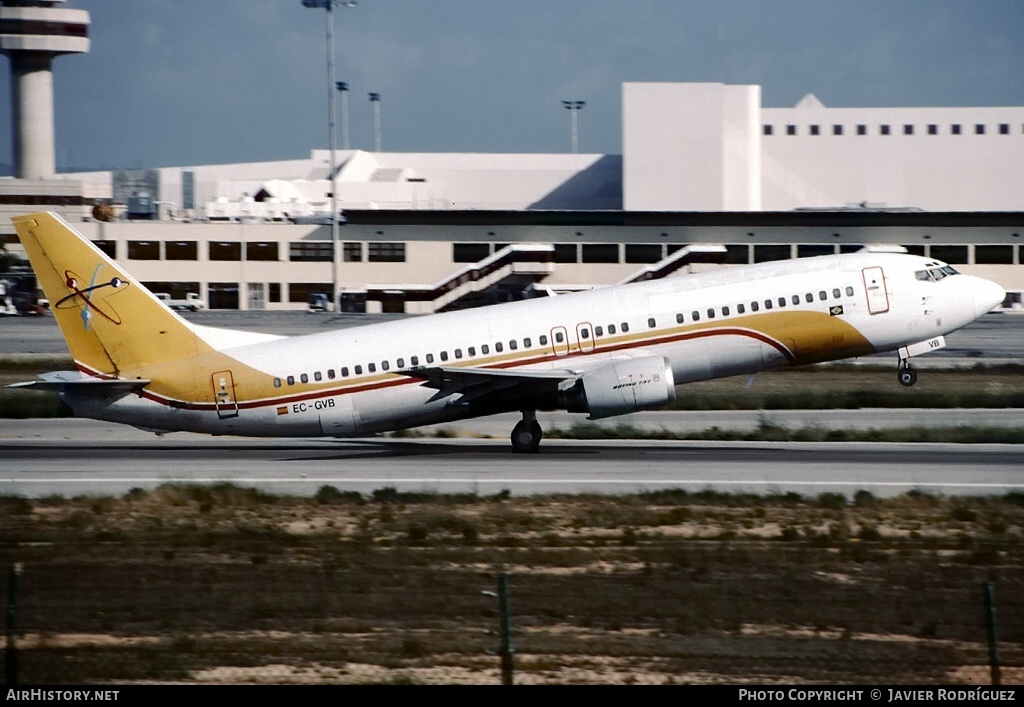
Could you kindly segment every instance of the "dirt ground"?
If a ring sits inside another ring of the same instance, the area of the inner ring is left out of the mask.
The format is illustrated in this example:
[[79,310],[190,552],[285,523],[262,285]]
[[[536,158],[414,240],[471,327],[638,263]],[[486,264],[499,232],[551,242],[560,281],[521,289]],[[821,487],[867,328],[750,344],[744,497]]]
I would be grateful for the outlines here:
[[1024,682],[1024,495],[957,499],[914,493],[884,501],[869,494],[761,497],[675,491],[616,497],[445,496],[380,489],[369,498],[324,487],[314,500],[274,496],[223,484],[215,487],[170,486],[109,498],[0,499],[0,565],[5,573],[19,562],[17,638],[20,684],[119,683],[500,683],[501,614],[497,578],[506,574],[515,682],[538,684],[866,684],[987,684],[991,679],[986,631],[985,586],[994,593],[1003,684]]

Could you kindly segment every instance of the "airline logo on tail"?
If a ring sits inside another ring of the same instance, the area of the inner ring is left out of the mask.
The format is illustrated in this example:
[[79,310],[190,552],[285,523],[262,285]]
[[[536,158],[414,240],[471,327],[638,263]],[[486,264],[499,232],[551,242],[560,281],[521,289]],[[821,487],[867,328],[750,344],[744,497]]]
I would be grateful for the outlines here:
[[[122,325],[122,320],[116,309],[107,301],[111,296],[128,287],[130,283],[115,276],[108,281],[96,283],[104,263],[99,263],[95,269],[88,287],[80,288],[79,284],[83,280],[71,270],[65,270],[65,283],[70,293],[55,304],[55,308],[67,308],[85,305],[81,310],[81,316],[84,330],[89,331],[93,312],[117,326]],[[108,287],[113,288],[113,292],[103,291]]]

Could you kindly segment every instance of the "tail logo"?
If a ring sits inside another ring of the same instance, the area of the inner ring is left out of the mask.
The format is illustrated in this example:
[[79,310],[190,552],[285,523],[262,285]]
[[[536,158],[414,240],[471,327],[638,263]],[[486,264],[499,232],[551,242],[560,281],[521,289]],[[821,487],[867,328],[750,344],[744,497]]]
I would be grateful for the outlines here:
[[[83,280],[71,270],[65,270],[65,284],[71,293],[58,301],[54,307],[59,308],[78,306],[78,300],[85,304],[81,311],[81,316],[84,330],[89,331],[94,313],[118,326],[123,323],[116,309],[108,302],[110,296],[128,287],[129,283],[115,276],[108,281],[96,283],[103,264],[101,263],[95,269],[89,285],[83,288],[79,286]],[[113,292],[104,291],[104,288],[112,288]]]

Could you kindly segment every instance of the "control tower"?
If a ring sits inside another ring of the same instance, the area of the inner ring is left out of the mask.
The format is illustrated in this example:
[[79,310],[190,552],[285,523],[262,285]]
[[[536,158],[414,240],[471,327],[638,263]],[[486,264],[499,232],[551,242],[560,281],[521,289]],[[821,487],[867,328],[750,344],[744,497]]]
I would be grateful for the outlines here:
[[90,17],[88,11],[59,8],[66,0],[4,0],[0,9],[0,52],[10,58],[15,177],[19,179],[49,179],[55,176],[55,153],[52,61],[57,55],[88,52],[90,47],[88,32]]

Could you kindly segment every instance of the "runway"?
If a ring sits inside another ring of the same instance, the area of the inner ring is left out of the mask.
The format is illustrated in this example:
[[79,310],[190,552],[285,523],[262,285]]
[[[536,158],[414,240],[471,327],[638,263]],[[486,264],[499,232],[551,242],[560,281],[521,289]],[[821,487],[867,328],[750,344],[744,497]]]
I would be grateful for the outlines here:
[[1024,445],[998,445],[817,443],[596,441],[545,440],[539,455],[512,455],[506,440],[476,439],[253,440],[177,434],[160,437],[121,426],[78,420],[35,420],[18,422],[0,432],[0,494],[27,496],[121,495],[133,487],[152,488],[166,482],[203,483],[230,482],[284,494],[313,495],[322,484],[365,494],[390,486],[402,491],[491,494],[506,490],[517,496],[556,493],[620,494],[670,488],[765,494],[793,492],[808,496],[829,492],[851,495],[862,489],[884,498],[914,489],[942,495],[995,495],[1024,491]]

